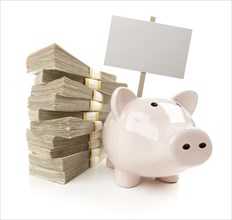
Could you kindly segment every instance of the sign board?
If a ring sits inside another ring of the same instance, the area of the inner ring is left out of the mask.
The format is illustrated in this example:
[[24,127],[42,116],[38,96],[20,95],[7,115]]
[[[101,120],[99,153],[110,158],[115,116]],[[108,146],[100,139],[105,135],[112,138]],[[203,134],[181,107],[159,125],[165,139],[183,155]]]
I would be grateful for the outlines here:
[[127,18],[116,16],[112,16],[111,24],[106,52],[104,64],[110,66],[151,73],[173,77],[180,78],[184,78],[184,75],[190,43],[192,30],[184,28],[161,24],[154,22],[144,21]]

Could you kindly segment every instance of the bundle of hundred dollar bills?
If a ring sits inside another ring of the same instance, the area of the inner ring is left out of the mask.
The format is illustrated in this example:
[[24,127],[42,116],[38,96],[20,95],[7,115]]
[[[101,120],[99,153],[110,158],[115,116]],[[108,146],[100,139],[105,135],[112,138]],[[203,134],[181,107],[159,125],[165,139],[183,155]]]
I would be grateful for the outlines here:
[[102,130],[104,121],[107,115],[110,111],[110,100],[113,92],[117,87],[128,86],[124,83],[120,83],[116,82],[116,76],[108,73],[94,70],[56,44],[52,44],[29,55],[27,59],[27,72],[35,75],[35,82],[31,89],[31,93],[28,99],[28,107],[30,123],[30,127],[27,131],[27,138],[29,153],[30,174],[39,177],[58,183],[64,184],[76,177],[90,167],[96,165],[105,158],[102,143]]

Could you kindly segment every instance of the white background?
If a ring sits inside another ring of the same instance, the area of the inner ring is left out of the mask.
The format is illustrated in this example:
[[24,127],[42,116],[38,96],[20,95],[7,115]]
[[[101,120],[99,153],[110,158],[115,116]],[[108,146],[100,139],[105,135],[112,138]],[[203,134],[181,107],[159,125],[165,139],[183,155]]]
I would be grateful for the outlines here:
[[[114,2],[81,2],[69,1],[49,2],[43,1],[39,2],[22,2],[2,1],[1,6],[1,176],[1,219],[61,219],[96,218],[181,219],[231,219],[231,46],[231,2],[218,1],[208,2],[201,1],[191,2],[158,1]],[[170,97],[184,89],[192,89],[198,92],[199,98],[199,103],[193,117],[198,127],[206,131],[212,139],[213,147],[213,154],[209,161],[203,165],[181,174],[179,183],[170,185],[146,179],[136,188],[126,189],[116,186],[113,181],[112,170],[107,169],[104,163],[84,173],[66,185],[60,185],[34,177],[28,176],[28,154],[25,131],[29,124],[27,113],[27,101],[34,78],[26,73],[26,58],[31,53],[54,42],[94,68],[112,72],[118,76],[118,81],[128,83],[130,89],[136,93],[139,77],[139,72],[107,67],[103,65],[111,18],[112,14],[121,16],[144,20],[149,20],[151,15],[156,16],[159,23],[189,28],[193,29],[192,37],[184,80],[155,75],[147,74],[143,97]]]

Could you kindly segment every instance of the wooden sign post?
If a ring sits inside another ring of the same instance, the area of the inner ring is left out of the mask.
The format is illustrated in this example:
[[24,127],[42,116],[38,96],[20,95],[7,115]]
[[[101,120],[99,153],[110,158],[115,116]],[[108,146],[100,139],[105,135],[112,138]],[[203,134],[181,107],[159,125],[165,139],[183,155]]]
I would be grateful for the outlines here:
[[[146,74],[146,72],[141,72],[140,77],[138,89],[137,93],[137,97],[142,97],[143,90]],[[156,18],[156,17],[151,16],[150,19],[151,22],[155,22]]]

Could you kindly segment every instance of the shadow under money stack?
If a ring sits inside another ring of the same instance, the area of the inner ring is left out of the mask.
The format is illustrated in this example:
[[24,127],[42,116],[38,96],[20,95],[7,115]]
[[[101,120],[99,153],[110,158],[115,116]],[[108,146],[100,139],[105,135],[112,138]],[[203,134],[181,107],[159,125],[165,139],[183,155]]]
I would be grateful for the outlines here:
[[56,182],[64,184],[77,176],[90,167],[96,165],[106,157],[102,149],[101,135],[104,121],[110,110],[110,101],[113,91],[118,87],[127,85],[123,83],[117,83],[115,75],[103,72],[95,72],[88,66],[73,56],[56,44],[53,44],[34,53],[28,56],[27,61],[27,67],[28,73],[35,74],[35,85],[32,85],[31,94],[28,100],[29,114],[29,118],[31,122],[30,129],[27,130],[27,137],[29,152],[30,174]]

